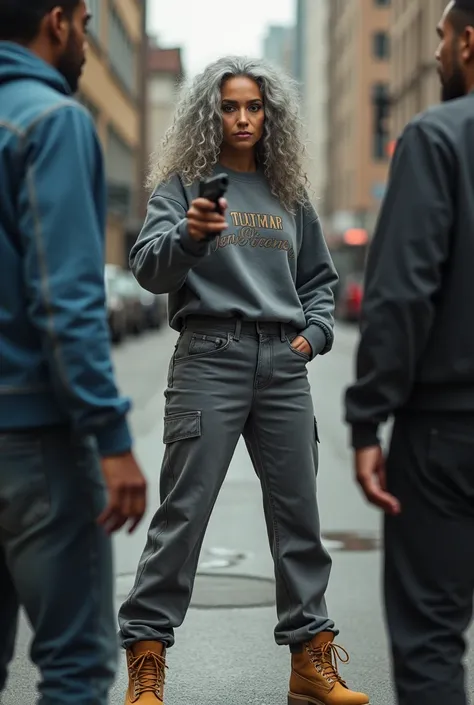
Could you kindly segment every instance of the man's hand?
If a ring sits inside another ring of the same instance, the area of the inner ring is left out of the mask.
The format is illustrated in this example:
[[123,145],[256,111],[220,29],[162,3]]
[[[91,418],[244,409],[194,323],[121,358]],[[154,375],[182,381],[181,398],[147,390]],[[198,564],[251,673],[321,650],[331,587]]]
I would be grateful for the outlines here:
[[228,226],[224,217],[224,213],[227,207],[227,203],[225,199],[220,199],[219,204],[221,212],[216,212],[214,203],[204,198],[198,198],[193,201],[187,215],[188,232],[192,239],[198,242],[203,240],[212,235],[219,236]]
[[312,350],[311,346],[307,340],[302,336],[297,336],[292,342],[291,344],[294,349],[307,355],[312,358]]
[[109,534],[116,532],[129,522],[129,533],[133,532],[142,519],[146,509],[147,483],[132,453],[128,452],[122,455],[102,458],[102,470],[109,494],[109,501],[107,507],[98,519],[99,524],[103,525]]
[[387,514],[396,515],[400,513],[401,509],[399,501],[393,496],[386,491],[385,460],[380,446],[372,446],[355,451],[355,466],[356,478],[369,502],[383,509]]

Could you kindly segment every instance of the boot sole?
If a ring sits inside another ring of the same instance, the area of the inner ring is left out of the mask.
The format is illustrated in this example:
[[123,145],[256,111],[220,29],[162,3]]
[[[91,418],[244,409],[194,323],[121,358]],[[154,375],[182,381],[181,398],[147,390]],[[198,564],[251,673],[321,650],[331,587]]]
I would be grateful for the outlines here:
[[[307,696],[296,695],[290,692],[288,694],[288,705],[325,705],[323,702],[317,699],[311,698]],[[371,705],[368,702],[367,705]]]
[[304,696],[295,695],[289,692],[288,697],[288,705],[325,705],[319,700],[318,700]]

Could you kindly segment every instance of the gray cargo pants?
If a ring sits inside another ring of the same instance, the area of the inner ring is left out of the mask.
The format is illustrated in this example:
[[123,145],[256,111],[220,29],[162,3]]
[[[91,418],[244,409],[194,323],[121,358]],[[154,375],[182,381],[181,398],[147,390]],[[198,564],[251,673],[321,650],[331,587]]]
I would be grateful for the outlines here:
[[169,368],[164,424],[165,451],[160,482],[161,504],[151,523],[146,546],[140,561],[134,587],[119,613],[122,645],[127,648],[137,641],[157,640],[169,647],[174,643],[174,628],[182,624],[190,602],[201,548],[208,522],[240,436],[243,435],[262,487],[266,522],[275,568],[278,622],[275,632],[276,643],[283,645],[297,645],[310,639],[319,631],[334,630],[334,623],[327,618],[325,595],[332,561],[321,542],[316,489],[318,459],[317,430],[306,366],[310,358],[290,347],[297,331],[279,324],[210,319],[192,319],[180,335]]

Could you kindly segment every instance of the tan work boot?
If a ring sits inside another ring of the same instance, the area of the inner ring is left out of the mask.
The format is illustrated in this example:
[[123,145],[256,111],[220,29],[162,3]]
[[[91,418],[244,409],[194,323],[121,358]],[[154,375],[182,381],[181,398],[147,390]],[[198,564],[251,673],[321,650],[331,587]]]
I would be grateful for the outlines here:
[[129,680],[125,705],[133,705],[137,703],[141,705],[163,705],[165,674],[166,664],[165,660],[166,652],[163,644],[155,641],[143,641],[135,644],[127,652],[127,660]]
[[331,631],[318,634],[311,642],[304,644],[301,652],[292,654],[292,670],[290,682],[290,691],[288,695],[288,705],[369,705],[369,699],[367,695],[349,690],[347,686],[338,673],[337,659],[346,664],[349,660],[349,656],[343,648],[333,643],[334,635]]

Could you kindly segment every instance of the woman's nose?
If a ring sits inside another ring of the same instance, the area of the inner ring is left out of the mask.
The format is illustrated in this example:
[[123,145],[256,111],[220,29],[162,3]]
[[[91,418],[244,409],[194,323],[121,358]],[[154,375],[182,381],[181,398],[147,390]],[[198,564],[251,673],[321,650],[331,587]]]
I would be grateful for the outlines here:
[[239,123],[242,123],[247,124],[248,120],[247,119],[247,115],[245,109],[242,109],[239,116]]

